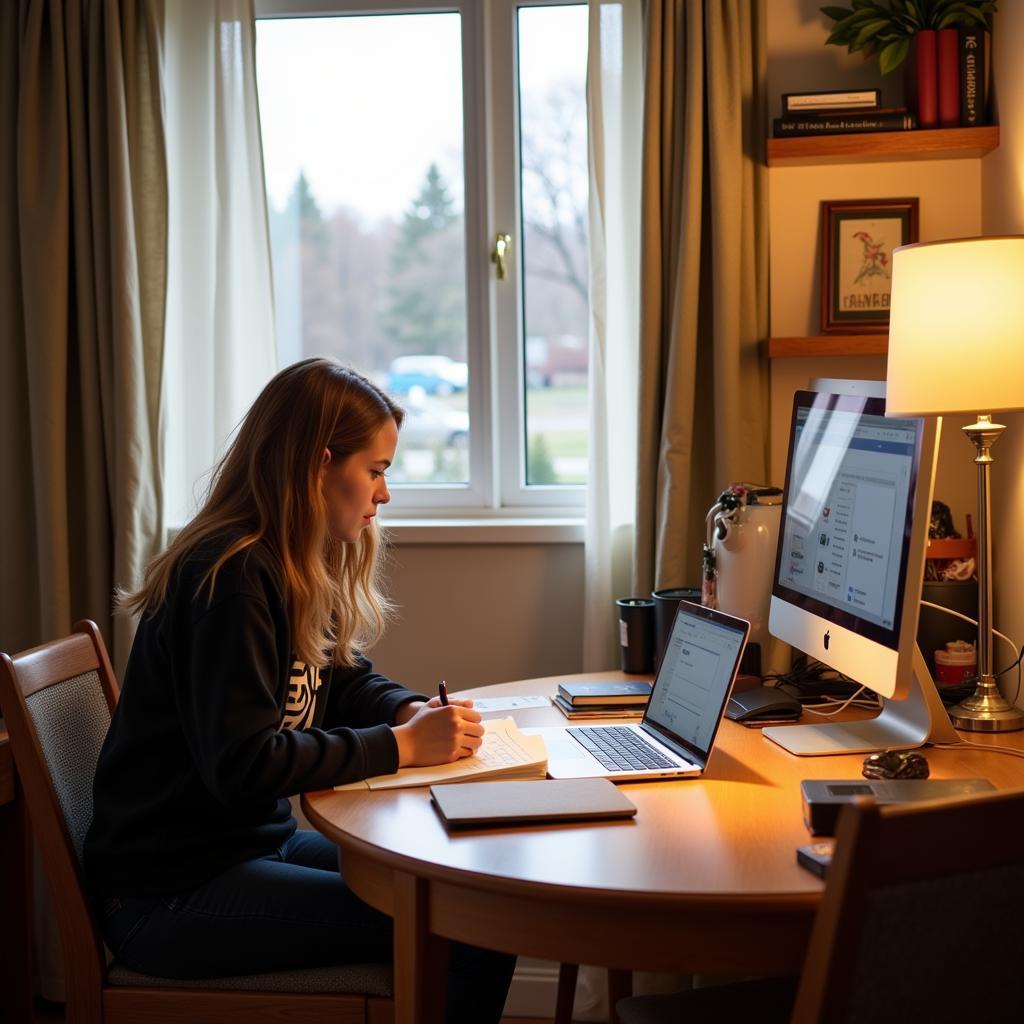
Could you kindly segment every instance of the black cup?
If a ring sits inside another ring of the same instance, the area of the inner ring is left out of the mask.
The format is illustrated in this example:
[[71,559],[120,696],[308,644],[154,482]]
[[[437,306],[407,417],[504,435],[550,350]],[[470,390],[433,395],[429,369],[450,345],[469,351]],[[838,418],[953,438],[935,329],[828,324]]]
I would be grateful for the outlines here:
[[649,674],[652,669],[654,634],[654,623],[655,601],[651,599],[629,597],[616,600],[619,621],[621,664],[622,672],[638,674]]
[[654,652],[654,666],[656,671],[660,666],[661,658],[671,630],[672,623],[680,601],[685,600],[697,604],[701,603],[701,588],[684,587],[657,590],[652,593],[655,605]]

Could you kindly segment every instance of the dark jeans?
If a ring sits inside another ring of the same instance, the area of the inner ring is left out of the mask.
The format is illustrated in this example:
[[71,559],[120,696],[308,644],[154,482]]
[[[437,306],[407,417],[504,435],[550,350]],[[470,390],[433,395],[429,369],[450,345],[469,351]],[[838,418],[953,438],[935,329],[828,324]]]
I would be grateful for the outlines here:
[[[118,960],[134,971],[166,978],[207,978],[347,964],[392,962],[392,919],[364,903],[348,889],[338,872],[337,846],[315,831],[299,830],[274,854],[241,863],[191,892],[160,898],[108,898],[102,902],[102,935]],[[452,942],[448,982],[447,1020],[452,1023],[499,1021],[515,964],[514,956]]]

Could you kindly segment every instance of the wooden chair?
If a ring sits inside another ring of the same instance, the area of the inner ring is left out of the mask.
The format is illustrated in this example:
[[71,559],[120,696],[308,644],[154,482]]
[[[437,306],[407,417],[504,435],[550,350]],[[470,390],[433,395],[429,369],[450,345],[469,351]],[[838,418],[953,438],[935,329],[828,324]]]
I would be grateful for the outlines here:
[[149,978],[108,961],[82,878],[82,846],[92,815],[92,784],[98,757],[119,692],[104,645],[95,623],[79,622],[71,636],[13,656],[1,655],[0,698],[25,799],[51,889],[64,958],[67,1024],[150,1024],[154,1021],[214,1024],[251,1024],[289,1019],[307,1024],[384,1024],[393,1020],[390,965],[358,965],[227,978],[184,981]]
[[1024,1001],[1024,979],[1020,967],[1020,935],[1024,922],[1024,789],[931,804],[878,806],[866,799],[844,810],[837,831],[837,848],[798,986],[790,986],[781,978],[697,990],[673,996],[638,997],[622,1001],[618,1008],[622,1024],[659,1024],[740,1019],[756,1006],[758,1021],[791,1019],[796,1024],[928,1021],[1006,1021],[1019,1019]]

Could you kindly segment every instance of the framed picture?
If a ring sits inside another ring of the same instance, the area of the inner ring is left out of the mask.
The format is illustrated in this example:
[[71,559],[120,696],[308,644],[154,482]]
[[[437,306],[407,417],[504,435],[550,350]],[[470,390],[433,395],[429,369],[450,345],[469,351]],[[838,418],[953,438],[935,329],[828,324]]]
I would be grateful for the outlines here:
[[823,333],[886,333],[888,329],[891,286],[892,252],[897,246],[918,241],[918,198],[913,198],[825,201],[821,202],[821,328]]

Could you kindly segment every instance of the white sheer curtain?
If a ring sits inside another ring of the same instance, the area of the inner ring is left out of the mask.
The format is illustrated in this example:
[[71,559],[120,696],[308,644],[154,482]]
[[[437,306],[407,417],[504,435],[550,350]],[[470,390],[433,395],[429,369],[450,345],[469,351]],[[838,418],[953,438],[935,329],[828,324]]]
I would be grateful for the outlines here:
[[223,452],[227,439],[260,389],[277,369],[269,235],[256,81],[254,12],[252,0],[214,0],[166,4],[166,92],[169,199],[168,279],[164,405],[165,468],[165,521],[172,528],[190,518],[206,482],[205,475]]
[[584,671],[593,671],[618,666],[615,597],[626,596],[631,583],[636,494],[637,414],[639,331],[641,143],[643,82],[641,0],[589,0],[588,115],[590,179],[589,220],[590,254],[590,371],[589,464],[585,553]]

